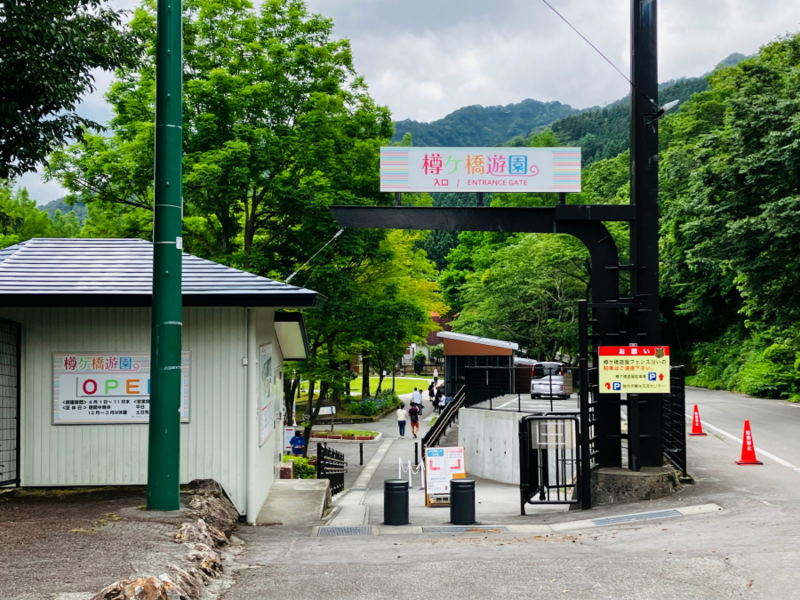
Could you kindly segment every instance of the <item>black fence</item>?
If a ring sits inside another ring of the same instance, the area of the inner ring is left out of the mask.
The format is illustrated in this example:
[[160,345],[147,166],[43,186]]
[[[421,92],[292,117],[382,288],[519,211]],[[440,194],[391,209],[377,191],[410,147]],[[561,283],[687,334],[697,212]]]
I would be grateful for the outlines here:
[[580,432],[579,415],[529,415],[521,418],[519,427],[521,515],[525,515],[526,504],[579,504],[582,499]]
[[[488,402],[485,408],[495,409],[495,399],[503,398],[503,404],[512,403],[508,406],[513,410],[522,411],[522,402],[523,398],[529,399],[531,392],[531,367],[502,367],[480,366],[482,367],[464,367],[464,377],[466,393],[465,406],[471,407]],[[516,404],[511,400],[510,395],[517,395]]]
[[681,472],[684,477],[688,476],[687,468],[685,402],[685,370],[683,366],[676,366],[670,368],[671,394],[664,394],[663,405],[663,432],[664,456]]
[[422,456],[424,457],[426,448],[438,445],[442,437],[446,434],[447,428],[451,426],[457,418],[459,409],[464,407],[465,395],[463,386],[456,394],[452,401],[450,401],[436,418],[436,420],[422,439]]
[[347,470],[347,464],[343,453],[328,447],[327,444],[317,443],[316,479],[328,479],[330,482],[331,495],[336,495],[344,490],[344,477]]

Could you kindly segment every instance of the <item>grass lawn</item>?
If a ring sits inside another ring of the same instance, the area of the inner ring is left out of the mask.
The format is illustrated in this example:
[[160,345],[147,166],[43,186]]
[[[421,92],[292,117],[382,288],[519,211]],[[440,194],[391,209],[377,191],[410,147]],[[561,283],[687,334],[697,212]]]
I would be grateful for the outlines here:
[[[427,380],[412,378],[395,378],[395,392],[399,395],[401,395],[413,392],[415,386],[422,391],[423,395],[427,396]],[[360,397],[360,387],[361,379],[351,381],[351,389],[353,397]],[[370,391],[374,394],[377,388],[379,377],[370,377]],[[391,376],[384,378],[382,390],[391,389],[392,385],[392,381]]]

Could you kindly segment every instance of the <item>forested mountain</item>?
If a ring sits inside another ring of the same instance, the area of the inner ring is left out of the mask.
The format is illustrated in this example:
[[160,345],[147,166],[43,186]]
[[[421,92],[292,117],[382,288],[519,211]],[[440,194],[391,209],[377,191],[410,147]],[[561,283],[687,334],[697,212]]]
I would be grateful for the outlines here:
[[[553,123],[551,127],[563,145],[576,146],[581,147],[584,166],[596,161],[616,156],[630,147],[630,98],[629,96],[607,107],[595,110],[588,110]],[[694,94],[708,89],[708,83],[705,77],[680,79],[660,88],[658,101],[660,105],[675,100],[685,102]]]
[[65,197],[61,197],[46,204],[39,207],[42,211],[47,212],[51,219],[55,216],[56,211],[59,211],[63,214],[73,213],[77,218],[79,223],[83,223],[88,216],[88,208],[83,202],[77,202],[71,205],[65,202]]
[[406,133],[411,133],[414,146],[497,146],[516,136],[527,136],[534,130],[545,127],[557,120],[579,112],[568,105],[557,102],[545,103],[530,99],[515,104],[485,107],[478,105],[468,106],[457,110],[441,119],[428,123],[409,120],[395,122],[394,141],[400,141]]
[[[583,153],[584,166],[601,159],[613,157],[629,148],[629,131],[630,95],[604,106],[579,110],[558,102],[545,103],[530,99],[514,104],[486,107],[475,105],[459,109],[441,119],[427,123],[410,120],[395,122],[394,142],[400,142],[406,133],[411,133],[414,146],[529,146],[531,135],[549,126],[558,136],[561,145],[581,146]],[[676,99],[685,102],[695,93],[708,89],[707,78],[703,76],[662,82],[659,86],[659,103],[663,104]],[[716,68],[733,66],[750,57],[735,52],[719,63]]]

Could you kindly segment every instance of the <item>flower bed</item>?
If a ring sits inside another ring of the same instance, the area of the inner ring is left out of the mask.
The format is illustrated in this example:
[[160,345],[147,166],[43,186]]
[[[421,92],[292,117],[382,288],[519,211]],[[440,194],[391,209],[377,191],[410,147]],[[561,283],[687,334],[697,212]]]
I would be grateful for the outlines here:
[[361,430],[335,430],[334,432],[326,431],[312,431],[312,438],[321,439],[335,439],[358,440],[368,441],[373,440],[378,436],[378,432]]

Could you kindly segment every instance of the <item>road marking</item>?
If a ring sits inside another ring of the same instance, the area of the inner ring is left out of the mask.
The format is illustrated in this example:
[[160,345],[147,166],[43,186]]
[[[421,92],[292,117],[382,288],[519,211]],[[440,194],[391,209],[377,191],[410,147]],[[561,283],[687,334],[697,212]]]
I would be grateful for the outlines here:
[[[764,456],[778,463],[799,473],[800,473],[800,468],[789,462],[779,457],[772,454],[765,450],[755,446],[756,453]],[[741,438],[731,434],[717,427],[710,424],[706,421],[701,420],[702,425],[719,433],[735,441],[740,442]],[[690,420],[694,417],[686,413],[686,418]]]

